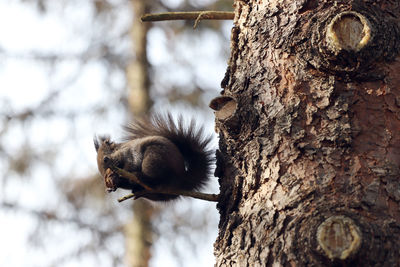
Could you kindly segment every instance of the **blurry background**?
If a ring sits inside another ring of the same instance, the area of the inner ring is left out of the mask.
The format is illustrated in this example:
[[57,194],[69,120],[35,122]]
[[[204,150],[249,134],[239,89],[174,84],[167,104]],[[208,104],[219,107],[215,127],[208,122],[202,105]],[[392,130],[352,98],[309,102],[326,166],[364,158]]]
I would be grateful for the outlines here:
[[[93,142],[94,134],[109,134],[117,141],[123,134],[121,126],[138,114],[159,110],[170,110],[174,115],[182,113],[188,118],[195,117],[199,124],[204,126],[207,133],[213,133],[214,116],[208,106],[209,101],[219,94],[219,85],[224,75],[228,56],[231,21],[201,21],[197,28],[193,30],[193,21],[179,21],[144,24],[139,22],[138,14],[171,11],[214,10],[232,10],[232,1],[223,0],[36,0],[0,0],[0,170],[0,266],[213,266],[213,243],[217,234],[218,215],[214,203],[185,198],[170,204],[154,204],[129,200],[118,204],[117,198],[130,192],[120,190],[112,194],[106,194],[102,179],[97,172]],[[218,186],[215,177],[205,192],[218,192]]]

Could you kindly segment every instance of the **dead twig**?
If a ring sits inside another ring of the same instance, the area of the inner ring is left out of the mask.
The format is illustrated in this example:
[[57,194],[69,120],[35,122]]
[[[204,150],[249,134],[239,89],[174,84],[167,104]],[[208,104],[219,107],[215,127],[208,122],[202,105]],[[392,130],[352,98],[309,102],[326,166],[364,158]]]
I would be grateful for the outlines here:
[[137,199],[147,194],[165,194],[174,195],[185,196],[194,198],[204,200],[215,202],[218,202],[219,195],[217,194],[211,194],[199,192],[192,191],[172,190],[162,190],[153,189],[149,190],[144,190],[134,193],[129,194],[119,199],[118,198],[118,202],[122,202],[128,199],[132,198]]
[[199,199],[216,202],[218,201],[219,195],[217,194],[211,194],[199,192],[191,191],[180,190],[166,189],[154,189],[145,184],[138,179],[134,174],[127,171],[123,169],[116,167],[111,164],[109,167],[113,172],[122,177],[130,180],[136,183],[144,188],[144,190],[129,194],[119,199],[118,198],[118,202],[122,202],[128,199],[132,198],[137,199],[148,194],[164,194],[182,196],[186,196]]
[[195,20],[195,28],[199,21],[204,19],[209,20],[232,20],[234,17],[234,12],[218,11],[193,11],[191,12],[168,12],[162,13],[146,14],[141,17],[142,22],[158,21],[175,20]]

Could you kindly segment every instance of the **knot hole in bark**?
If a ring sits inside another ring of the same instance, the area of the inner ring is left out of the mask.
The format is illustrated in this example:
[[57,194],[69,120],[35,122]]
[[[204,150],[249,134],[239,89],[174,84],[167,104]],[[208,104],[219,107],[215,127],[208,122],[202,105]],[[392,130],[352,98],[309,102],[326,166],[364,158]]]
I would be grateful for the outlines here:
[[327,257],[332,260],[345,260],[351,256],[355,255],[358,251],[361,245],[362,241],[362,237],[361,232],[358,226],[350,218],[343,216],[332,216],[320,224],[317,230],[317,242],[321,247]]
[[306,29],[302,32],[304,39],[298,39],[304,41],[295,46],[300,58],[321,72],[334,75],[340,79],[347,81],[369,81],[380,80],[384,78],[385,72],[379,66],[378,62],[388,62],[393,60],[398,56],[400,49],[400,43],[399,38],[400,30],[398,22],[387,14],[385,10],[382,10],[375,6],[358,6],[356,10],[348,10],[344,4],[329,8],[323,12],[310,13],[304,13],[304,20],[310,21],[305,25]]
[[338,52],[342,50],[353,51],[357,52],[368,44],[372,39],[370,22],[366,17],[358,13],[353,11],[343,12],[335,16],[329,24],[328,23],[326,34],[327,43],[329,44],[333,52]]

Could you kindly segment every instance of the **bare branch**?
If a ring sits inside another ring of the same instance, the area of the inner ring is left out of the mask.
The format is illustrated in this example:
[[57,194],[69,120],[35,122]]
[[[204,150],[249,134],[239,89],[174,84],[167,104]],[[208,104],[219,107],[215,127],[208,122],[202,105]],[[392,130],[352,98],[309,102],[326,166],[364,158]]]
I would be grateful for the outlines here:
[[232,20],[234,17],[234,12],[216,11],[193,11],[191,12],[168,12],[162,13],[146,14],[141,17],[142,22],[156,21],[175,20],[196,20],[196,25],[199,20],[205,19],[210,20]]
[[217,194],[211,194],[199,192],[192,191],[176,190],[162,190],[153,189],[149,190],[143,190],[139,192],[129,194],[119,199],[118,198],[118,202],[122,202],[128,199],[132,198],[137,199],[145,195],[150,194],[167,194],[172,195],[185,196],[203,200],[215,202],[218,202],[219,195]]
[[131,194],[125,196],[117,200],[121,202],[131,198],[137,199],[148,194],[165,194],[181,196],[186,196],[204,200],[216,202],[218,201],[219,195],[217,194],[211,194],[199,192],[181,190],[165,189],[154,189],[145,184],[138,179],[134,174],[114,166],[111,164],[109,167],[111,170],[120,176],[128,179],[136,183],[144,188],[144,190]]

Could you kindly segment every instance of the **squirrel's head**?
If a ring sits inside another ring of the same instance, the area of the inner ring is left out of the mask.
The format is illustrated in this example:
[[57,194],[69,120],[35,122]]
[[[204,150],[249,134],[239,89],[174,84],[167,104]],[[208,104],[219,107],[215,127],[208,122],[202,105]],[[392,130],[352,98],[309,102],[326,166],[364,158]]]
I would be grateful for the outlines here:
[[116,143],[111,140],[109,136],[98,136],[100,137],[94,136],[94,144],[97,154],[97,160],[98,168],[100,172],[104,179],[106,186],[108,192],[115,191],[119,186],[120,181],[119,176],[112,171],[108,166],[113,163],[111,159],[111,154],[115,152],[121,144]]
[[100,137],[95,136],[94,139],[94,144],[97,154],[97,161],[99,170],[104,177],[105,170],[105,166],[109,163],[110,160],[109,155],[113,153],[117,148],[118,145],[115,142],[111,141],[110,137],[108,136],[98,136]]

